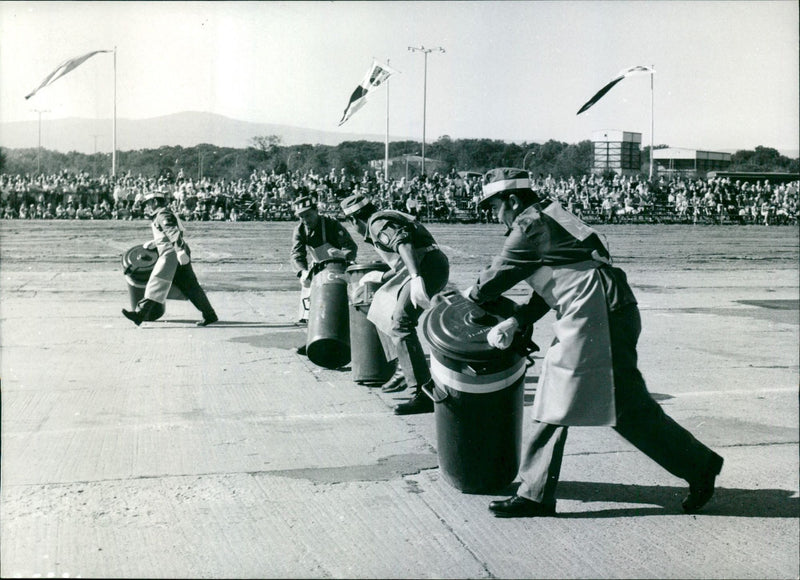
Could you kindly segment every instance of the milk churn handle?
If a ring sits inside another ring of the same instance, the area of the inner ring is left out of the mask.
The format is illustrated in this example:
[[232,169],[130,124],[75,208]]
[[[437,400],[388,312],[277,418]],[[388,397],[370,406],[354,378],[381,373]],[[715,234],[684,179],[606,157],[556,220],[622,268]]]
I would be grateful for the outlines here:
[[434,381],[432,380],[425,384],[421,385],[421,390],[435,403],[439,403],[445,400],[449,397],[449,393],[445,391],[438,389]]

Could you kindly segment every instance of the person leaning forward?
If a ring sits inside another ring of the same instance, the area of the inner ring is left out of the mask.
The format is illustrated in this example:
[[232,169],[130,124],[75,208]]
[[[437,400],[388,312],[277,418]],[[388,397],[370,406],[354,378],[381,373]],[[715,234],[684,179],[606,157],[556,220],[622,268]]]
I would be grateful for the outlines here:
[[500,222],[510,228],[502,250],[464,295],[479,304],[496,298],[523,280],[534,290],[530,299],[514,316],[499,323],[486,336],[492,347],[507,348],[516,329],[537,321],[551,309],[555,310],[554,339],[545,355],[532,410],[533,426],[523,447],[519,473],[520,485],[514,497],[491,502],[489,508],[498,517],[546,516],[555,514],[556,494],[568,426],[611,426],[622,436],[665,469],[689,483],[689,493],[681,505],[686,513],[698,512],[713,496],[715,479],[722,469],[723,458],[700,442],[666,414],[649,393],[637,365],[637,343],[642,327],[637,303],[624,272],[613,266],[609,251],[599,233],[560,206],[556,200],[540,199],[532,189],[527,171],[501,167],[485,174],[480,205],[492,207]]
[[[293,210],[300,221],[293,230],[290,258],[292,267],[301,284],[300,304],[298,310],[298,322],[308,322],[308,304],[310,296],[314,265],[329,258],[341,258],[349,262],[355,261],[357,255],[358,247],[344,226],[335,219],[320,215],[313,199],[308,195],[296,199],[293,204]],[[305,344],[297,348],[298,354],[305,354]]]
[[442,290],[449,280],[449,260],[438,247],[429,231],[412,216],[395,210],[378,211],[374,204],[358,193],[343,200],[341,206],[345,215],[391,269],[385,273],[371,272],[362,277],[362,283],[372,276],[385,283],[375,293],[367,318],[377,327],[388,360],[398,359],[398,372],[381,387],[384,392],[398,391],[411,386],[415,391],[410,400],[395,407],[394,412],[399,415],[433,412],[433,402],[421,388],[432,381],[430,370],[417,331],[418,321],[424,310],[430,307],[430,297]]
[[184,228],[180,220],[166,205],[165,191],[160,188],[144,195],[145,212],[152,218],[151,227],[154,239],[142,245],[147,249],[158,249],[158,257],[145,288],[144,297],[138,304],[134,311],[122,310],[123,315],[138,326],[144,321],[155,321],[164,314],[166,300],[173,283],[203,315],[203,319],[196,324],[200,326],[206,326],[218,321],[217,315],[198,281],[191,264],[191,251],[184,238]]

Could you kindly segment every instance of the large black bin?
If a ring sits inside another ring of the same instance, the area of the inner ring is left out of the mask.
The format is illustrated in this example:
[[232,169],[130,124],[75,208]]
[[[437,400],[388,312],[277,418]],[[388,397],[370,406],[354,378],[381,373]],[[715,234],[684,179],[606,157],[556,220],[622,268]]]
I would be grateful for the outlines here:
[[522,429],[526,358],[517,349],[499,350],[492,347],[486,341],[487,332],[504,317],[492,314],[457,293],[438,294],[422,328],[430,346],[430,365],[435,387],[425,392],[435,400],[435,421],[439,466],[445,480],[464,493],[484,493],[500,491],[514,481],[519,467]]
[[347,262],[340,258],[331,258],[317,263],[314,267],[314,275],[312,280],[307,331],[306,353],[310,361],[320,366],[331,369],[340,368],[351,361],[347,285],[345,269]]
[[[127,250],[122,257],[123,272],[127,283],[132,310],[136,309],[138,303],[144,298],[145,288],[158,257],[158,252],[154,249],[145,249],[141,243]],[[168,299],[185,300],[187,299],[177,287],[172,286],[168,294]]]
[[351,369],[353,381],[359,384],[370,386],[381,385],[391,377],[394,371],[395,364],[387,359],[376,328],[367,316],[374,294],[381,285],[379,282],[367,282],[362,285],[358,284],[365,274],[376,271],[385,272],[391,268],[385,262],[371,262],[373,263],[351,265],[346,271],[349,277],[348,285],[351,361]]

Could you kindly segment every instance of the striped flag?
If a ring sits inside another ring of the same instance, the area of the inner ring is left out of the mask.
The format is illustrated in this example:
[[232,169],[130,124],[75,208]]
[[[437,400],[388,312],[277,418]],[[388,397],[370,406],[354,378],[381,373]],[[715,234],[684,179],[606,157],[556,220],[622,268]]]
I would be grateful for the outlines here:
[[585,111],[595,104],[598,101],[618,83],[628,76],[641,73],[646,73],[650,74],[654,73],[654,68],[643,65],[637,65],[620,71],[616,77],[602,88],[588,101],[583,105],[577,113],[578,115]]
[[25,96],[26,101],[40,90],[73,70],[90,58],[96,54],[101,53],[113,52],[110,50],[97,50],[65,61],[61,64],[43,80],[41,84],[29,94]]
[[338,125],[340,126],[345,122],[357,111],[364,105],[370,92],[379,86],[390,77],[389,76],[397,71],[384,64],[379,63],[377,60],[373,60],[373,64],[367,72],[362,82],[353,92],[349,100],[348,104]]

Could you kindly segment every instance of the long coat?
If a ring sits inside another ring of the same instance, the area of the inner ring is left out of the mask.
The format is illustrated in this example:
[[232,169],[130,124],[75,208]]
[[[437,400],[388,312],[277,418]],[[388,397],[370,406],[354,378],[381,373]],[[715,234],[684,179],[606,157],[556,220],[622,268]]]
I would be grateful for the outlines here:
[[479,303],[493,299],[525,279],[533,291],[530,301],[515,314],[522,324],[532,323],[551,309],[555,310],[554,339],[545,355],[532,411],[534,420],[561,425],[614,425],[616,421],[612,356],[608,317],[609,312],[636,301],[622,271],[611,266],[611,258],[606,246],[598,233],[554,201],[544,200],[525,209],[516,219],[500,254],[489,268],[481,273],[470,296]]

